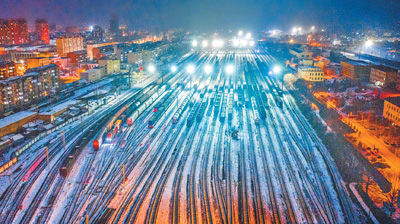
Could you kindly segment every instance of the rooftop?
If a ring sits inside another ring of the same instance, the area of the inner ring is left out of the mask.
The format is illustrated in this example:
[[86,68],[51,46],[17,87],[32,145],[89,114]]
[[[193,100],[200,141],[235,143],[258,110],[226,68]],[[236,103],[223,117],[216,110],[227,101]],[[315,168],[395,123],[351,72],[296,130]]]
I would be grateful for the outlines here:
[[365,62],[361,61],[351,60],[345,60],[347,61],[343,61],[343,62],[354,65],[359,66],[368,66],[369,64]]
[[375,69],[380,70],[386,72],[395,72],[395,74],[398,70],[394,68],[382,65],[377,65],[372,67]]
[[38,113],[41,115],[52,115],[67,108],[72,105],[76,104],[79,101],[74,100],[70,100],[63,103],[59,104],[55,106],[49,107],[46,109]]
[[1,119],[0,120],[0,128],[2,128],[19,121],[36,114],[36,112],[28,111],[23,111],[16,113],[9,116],[5,117]]
[[26,72],[35,72],[50,68],[57,67],[58,67],[57,65],[53,64],[48,64],[50,65],[45,65],[33,68],[26,70]]
[[28,72],[21,76],[14,76],[9,78],[5,80],[1,80],[0,83],[6,84],[6,83],[15,81],[16,80],[26,77],[38,76],[37,75],[39,74],[36,72]]
[[399,107],[400,107],[400,96],[396,97],[386,98],[385,100]]

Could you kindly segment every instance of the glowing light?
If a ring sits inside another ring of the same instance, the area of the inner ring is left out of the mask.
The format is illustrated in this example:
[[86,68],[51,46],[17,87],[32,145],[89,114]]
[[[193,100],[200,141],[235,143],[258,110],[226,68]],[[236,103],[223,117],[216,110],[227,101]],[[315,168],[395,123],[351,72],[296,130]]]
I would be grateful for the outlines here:
[[315,30],[315,26],[311,26],[311,30],[314,31]]
[[92,27],[94,26],[90,26],[89,29],[90,32],[92,32],[94,28]]
[[367,40],[364,44],[365,47],[368,48],[372,47],[374,43],[373,42],[373,41],[369,39],[370,40]]
[[280,73],[282,69],[281,66],[277,65],[276,64],[273,68],[272,72],[276,75]]
[[241,30],[239,30],[238,35],[239,37],[243,35],[243,31]]
[[187,64],[186,70],[189,74],[193,74],[195,70],[195,66],[191,64],[189,64],[188,66]]
[[294,43],[294,39],[292,37],[289,41],[289,43],[293,44]]
[[240,43],[240,41],[239,40],[235,38],[234,40],[233,38],[233,45],[234,47],[238,47]]
[[249,39],[253,36],[252,35],[251,33],[247,33],[246,36],[247,39]]
[[202,47],[207,47],[208,45],[208,41],[207,40],[203,40],[202,43]]
[[240,42],[240,46],[242,47],[246,47],[248,45],[248,41],[244,39],[241,39]]
[[341,43],[341,41],[339,40],[334,40],[333,43],[333,45],[340,45]]
[[193,40],[192,43],[192,47],[197,47],[198,43],[197,40]]
[[225,71],[227,74],[231,74],[235,71],[235,67],[231,64],[230,64],[225,67]]
[[255,44],[255,43],[252,39],[249,43],[250,46],[254,46]]
[[172,65],[170,69],[172,73],[175,73],[177,70],[177,66],[176,65]]
[[223,40],[219,40],[219,47],[223,47],[225,43],[224,42]]
[[218,46],[218,40],[216,39],[215,38],[212,42],[212,47],[214,47],[214,48]]
[[153,65],[149,65],[147,69],[150,73],[154,73],[156,71],[156,67]]
[[224,46],[224,41],[220,39],[214,39],[212,42],[212,47],[215,48],[219,48]]
[[211,74],[213,70],[212,66],[208,64],[207,63],[204,67],[204,72],[207,74]]

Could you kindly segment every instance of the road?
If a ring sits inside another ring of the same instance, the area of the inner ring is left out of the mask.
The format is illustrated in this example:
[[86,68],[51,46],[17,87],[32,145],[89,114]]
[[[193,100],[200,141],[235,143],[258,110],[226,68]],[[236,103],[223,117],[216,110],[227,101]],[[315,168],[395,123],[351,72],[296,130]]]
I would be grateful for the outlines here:
[[[158,79],[139,90],[126,92],[110,103],[84,118],[82,122],[76,122],[65,128],[64,133],[67,144],[63,148],[61,129],[48,144],[51,159],[48,165],[43,153],[37,153],[37,158],[43,160],[27,181],[22,180],[28,169],[22,169],[16,173],[15,182],[7,191],[0,204],[1,223],[105,223],[358,223],[354,209],[336,166],[325,147],[298,108],[293,98],[285,89],[281,90],[278,78],[267,75],[270,68],[276,61],[265,49],[260,52],[245,50],[240,53],[231,51],[192,52],[178,62],[178,73],[166,75],[161,83]],[[66,177],[60,176],[59,170],[68,154],[78,146],[79,152]],[[95,151],[90,143],[96,139],[100,140],[99,150]],[[184,67],[191,62],[196,69],[194,73],[188,72]],[[210,75],[202,70],[206,63],[214,68]],[[234,65],[234,71],[226,71],[226,65]],[[132,125],[126,123],[131,118]]]

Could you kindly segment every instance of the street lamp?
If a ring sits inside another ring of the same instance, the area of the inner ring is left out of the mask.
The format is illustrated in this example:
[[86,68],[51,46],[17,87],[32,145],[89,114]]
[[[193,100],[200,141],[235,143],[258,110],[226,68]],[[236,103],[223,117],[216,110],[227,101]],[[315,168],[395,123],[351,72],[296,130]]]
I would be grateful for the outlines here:
[[235,67],[231,64],[228,64],[225,68],[225,72],[229,75],[233,73],[235,71]]
[[234,38],[232,42],[233,42],[233,46],[236,47],[238,47],[240,43],[240,41],[236,38]]
[[283,79],[283,74],[282,76],[281,74],[282,70],[282,67],[279,65],[274,65],[273,70],[272,68],[272,73],[277,76],[281,75],[281,76],[282,80],[281,81],[281,86],[282,84],[281,88],[283,92],[283,84],[284,80]]
[[147,67],[148,72],[153,73],[156,71],[156,67],[152,64],[148,66],[148,69]]
[[[186,71],[187,73],[191,75],[193,74],[195,70],[195,66],[193,64],[189,64],[188,66],[187,64]],[[190,88],[192,88],[192,77],[190,77]]]
[[369,48],[373,46],[374,44],[375,43],[371,40],[369,38],[366,42],[365,40],[364,46],[367,48]]
[[207,64],[204,66],[204,70],[205,74],[207,74],[208,75],[212,73],[213,69],[211,65]]
[[197,40],[193,40],[192,43],[192,47],[197,47],[198,43]]
[[174,73],[177,71],[177,66],[176,65],[172,65],[170,69],[171,72]]
[[208,41],[207,40],[203,40],[202,43],[202,47],[204,48],[208,46]]
[[218,46],[218,40],[216,39],[215,38],[212,42],[212,47],[215,48]]
[[195,66],[191,64],[189,64],[188,66],[187,64],[186,70],[189,74],[193,74],[195,70]]
[[250,32],[246,34],[246,38],[249,39],[251,38],[252,34]]
[[272,68],[274,69],[272,70],[275,75],[278,75],[281,71],[282,70],[281,67],[282,66],[276,65]]

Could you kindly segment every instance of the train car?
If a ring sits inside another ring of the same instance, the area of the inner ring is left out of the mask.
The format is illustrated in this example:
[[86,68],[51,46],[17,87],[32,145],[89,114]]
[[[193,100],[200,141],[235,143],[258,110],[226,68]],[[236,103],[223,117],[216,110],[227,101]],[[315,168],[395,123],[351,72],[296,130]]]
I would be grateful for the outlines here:
[[283,107],[283,103],[281,98],[277,97],[275,103],[276,101],[277,108],[278,106],[281,110]]
[[191,99],[194,93],[194,91],[192,91],[183,101],[182,103],[178,108],[173,117],[173,124],[179,123],[178,122],[179,120],[182,115],[182,114],[185,110],[188,105],[189,101],[189,99]]
[[253,118],[256,125],[258,125],[260,122],[260,115],[259,117],[258,107],[256,102],[255,97],[251,97],[251,101],[253,112],[253,116],[254,116]]
[[200,106],[200,108],[197,114],[196,118],[197,122],[200,122],[202,119],[206,111],[208,104],[208,97],[204,97],[206,98],[203,98],[203,100]]
[[80,146],[76,145],[71,151],[68,155],[64,160],[61,165],[59,169],[60,176],[64,178],[66,178],[69,174],[69,173],[73,166],[79,152],[80,148]]
[[220,121],[220,122],[224,122],[226,117],[226,107],[225,106],[221,108],[221,111],[219,115]]
[[251,105],[247,91],[244,91],[244,103],[245,107],[249,107]]
[[169,93],[160,101],[161,105],[159,106],[158,107],[158,111],[153,113],[152,117],[148,120],[148,126],[150,129],[154,127],[159,120],[160,120],[163,115],[169,108],[172,104],[173,101],[176,100],[177,96],[180,91],[176,91],[173,93]]
[[117,120],[114,125],[113,131],[113,135],[116,135],[117,133],[120,129],[121,123],[122,121],[121,120]]
[[191,127],[194,122],[194,121],[197,116],[197,112],[198,112],[200,107],[200,103],[197,101],[195,101],[193,106],[192,107],[187,120],[187,126],[190,127]]

